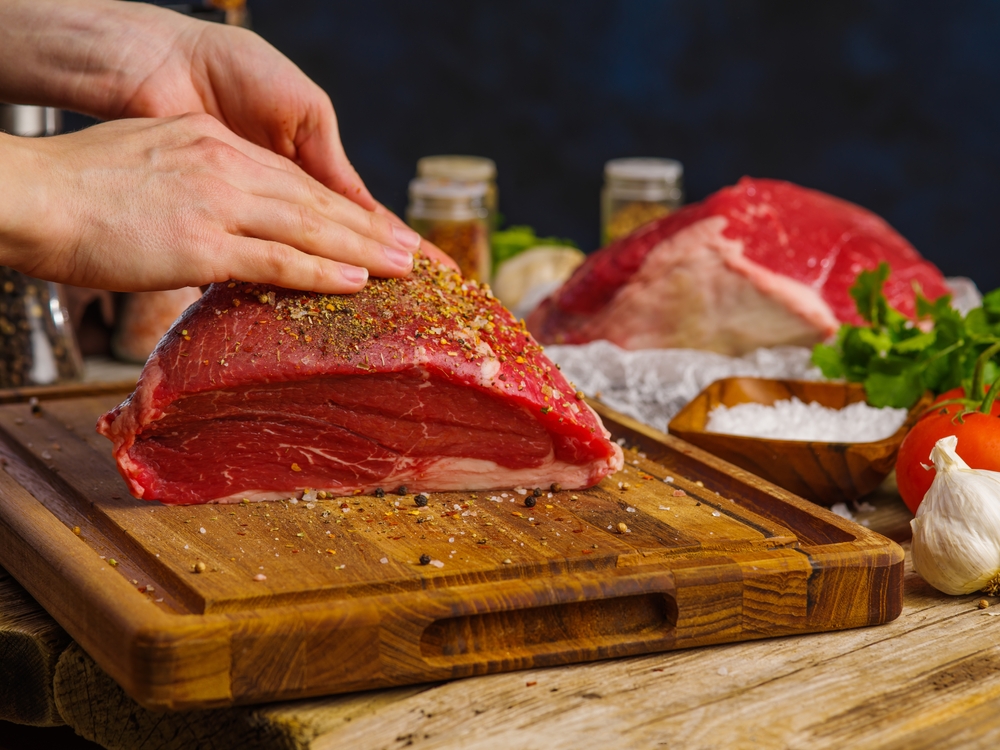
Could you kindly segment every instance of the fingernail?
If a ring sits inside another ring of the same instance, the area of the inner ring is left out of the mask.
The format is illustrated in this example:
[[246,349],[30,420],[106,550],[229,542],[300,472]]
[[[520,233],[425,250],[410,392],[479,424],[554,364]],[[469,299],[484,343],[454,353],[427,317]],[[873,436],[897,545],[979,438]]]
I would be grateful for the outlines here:
[[387,259],[394,265],[407,269],[411,268],[413,263],[413,257],[408,253],[404,251],[389,247],[383,246],[383,250]]
[[344,265],[341,269],[342,276],[347,282],[358,284],[364,284],[368,278],[368,272],[366,268],[348,265]]
[[392,229],[394,237],[399,244],[408,249],[415,250],[419,247],[421,236],[415,231],[407,227],[393,224]]

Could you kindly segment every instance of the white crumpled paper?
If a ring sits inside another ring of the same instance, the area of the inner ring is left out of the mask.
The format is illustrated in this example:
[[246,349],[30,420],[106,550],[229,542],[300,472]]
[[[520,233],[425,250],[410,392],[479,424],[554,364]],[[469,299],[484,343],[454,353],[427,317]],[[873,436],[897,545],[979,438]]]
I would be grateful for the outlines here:
[[761,348],[740,358],[705,351],[688,349],[668,349],[626,350],[603,340],[582,345],[545,347],[545,354],[560,366],[563,374],[582,391],[614,409],[665,432],[669,420],[685,405],[715,380],[735,376],[763,377],[781,379],[820,379],[821,373],[810,364],[811,349],[802,347]]
[[[625,350],[604,340],[581,345],[544,347],[546,355],[560,366],[564,375],[581,390],[612,408],[659,430],[666,431],[669,420],[685,405],[715,380],[734,376],[813,380],[822,378],[821,372],[810,364],[811,349],[803,347],[780,347],[759,349],[739,358],[705,351],[686,349]],[[965,313],[981,304],[981,296],[973,282],[965,278],[948,278],[948,283],[954,295],[953,306]]]

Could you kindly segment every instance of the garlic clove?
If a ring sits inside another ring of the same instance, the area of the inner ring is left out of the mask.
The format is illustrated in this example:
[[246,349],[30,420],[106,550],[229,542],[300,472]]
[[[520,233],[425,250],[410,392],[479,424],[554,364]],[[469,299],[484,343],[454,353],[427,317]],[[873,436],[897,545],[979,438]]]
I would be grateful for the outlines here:
[[949,436],[938,441],[930,455],[937,472],[933,482],[911,523],[913,533],[912,558],[915,571],[929,583],[942,592],[955,595],[973,593],[1000,581],[1000,473],[972,469],[957,455],[957,437]]

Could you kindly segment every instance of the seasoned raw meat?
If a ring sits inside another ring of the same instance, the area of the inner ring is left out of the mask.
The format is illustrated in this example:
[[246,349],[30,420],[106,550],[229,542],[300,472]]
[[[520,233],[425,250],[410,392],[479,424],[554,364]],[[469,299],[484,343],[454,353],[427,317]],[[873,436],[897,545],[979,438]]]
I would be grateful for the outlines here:
[[174,324],[148,360],[134,394],[99,420],[98,431],[113,441],[119,469],[135,497],[179,504],[275,499],[313,488],[341,495],[407,486],[409,491],[479,490],[558,484],[567,489],[589,487],[622,466],[622,453],[596,416],[527,333],[485,288],[432,261],[418,257],[413,274],[404,279],[372,279],[360,294],[328,296],[237,282],[215,285]]
[[914,285],[930,300],[948,292],[942,274],[881,218],[851,203],[786,182],[743,178],[740,182],[644,227],[592,255],[564,285],[530,314],[528,328],[540,342],[575,344],[604,338],[628,349],[688,347],[739,355],[763,346],[817,343],[834,333],[842,322],[860,323],[849,289],[859,272],[887,261],[893,270],[884,289],[890,304],[911,317],[915,309]]

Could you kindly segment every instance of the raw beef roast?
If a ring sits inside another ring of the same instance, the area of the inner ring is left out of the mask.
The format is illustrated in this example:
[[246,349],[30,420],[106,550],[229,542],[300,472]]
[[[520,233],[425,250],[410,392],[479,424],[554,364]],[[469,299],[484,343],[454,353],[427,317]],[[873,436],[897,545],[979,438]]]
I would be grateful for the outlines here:
[[118,467],[135,497],[179,504],[284,498],[307,489],[331,491],[339,495],[405,486],[411,491],[476,490],[560,484],[566,489],[589,487],[622,466],[622,453],[596,416],[527,333],[485,288],[432,261],[418,257],[413,274],[404,279],[371,280],[362,292],[347,296],[327,296],[236,282],[215,285],[174,324],[148,360],[134,394],[99,420],[98,431],[113,441]]
[[593,254],[557,292],[543,302],[528,318],[528,329],[543,343],[581,343],[604,338],[628,349],[688,347],[739,355],[763,346],[817,343],[834,333],[842,322],[860,323],[849,289],[859,272],[886,260],[893,270],[884,289],[890,304],[911,317],[915,308],[914,286],[931,300],[947,292],[943,275],[881,218],[851,203],[786,182],[743,178],[740,182],[650,224]]

